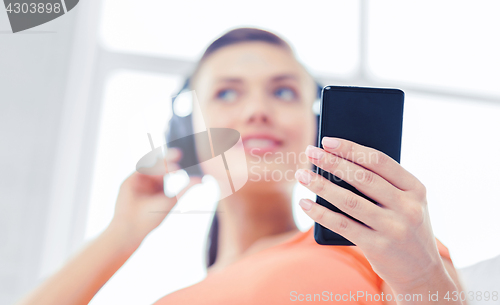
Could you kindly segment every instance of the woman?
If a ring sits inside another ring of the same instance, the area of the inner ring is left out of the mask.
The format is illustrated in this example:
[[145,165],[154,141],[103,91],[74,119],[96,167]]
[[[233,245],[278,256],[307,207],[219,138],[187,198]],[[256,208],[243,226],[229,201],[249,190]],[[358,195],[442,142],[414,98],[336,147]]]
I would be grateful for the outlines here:
[[[228,32],[209,46],[187,84],[197,95],[204,121],[195,113],[185,122],[174,116],[171,133],[188,121],[188,127],[206,126],[237,129],[241,134],[247,160],[248,182],[234,194],[219,201],[211,232],[207,277],[199,283],[165,296],[156,304],[280,304],[298,301],[339,301],[355,303],[435,303],[436,292],[440,302],[460,304],[460,299],[453,299],[453,293],[461,288],[447,249],[433,236],[428,213],[424,186],[396,162],[384,154],[342,139],[321,138],[324,150],[313,146],[316,138],[317,121],[311,107],[317,96],[317,86],[313,79],[296,59],[289,45],[277,36],[262,30],[242,28]],[[117,200],[114,218],[107,229],[76,257],[29,296],[22,304],[87,304],[98,290],[138,247],[146,235],[163,221],[166,214],[150,213],[157,210],[170,211],[177,199],[165,197],[163,190],[163,177],[134,173],[123,182]],[[369,228],[307,200],[300,200],[301,207],[313,220],[351,240],[358,247],[340,247],[322,246],[315,243],[312,229],[300,233],[294,222],[290,205],[293,185],[297,181],[358,220],[365,222]],[[343,175],[348,182],[382,205],[377,206],[327,181],[310,170],[311,164],[342,175],[351,170],[355,175]],[[167,169],[173,170],[183,154],[178,150],[169,149],[166,158]],[[184,191],[200,180],[194,178]],[[361,158],[375,153],[378,158]],[[448,291],[450,300],[442,299]],[[300,162],[305,152],[306,162]]]

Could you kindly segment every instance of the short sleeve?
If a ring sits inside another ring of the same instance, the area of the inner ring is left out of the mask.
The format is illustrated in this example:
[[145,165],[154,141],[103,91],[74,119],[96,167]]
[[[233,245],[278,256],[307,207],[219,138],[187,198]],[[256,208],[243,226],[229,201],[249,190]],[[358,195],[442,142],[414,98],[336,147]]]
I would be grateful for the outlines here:
[[436,237],[436,242],[439,253],[441,257],[447,260],[451,263],[453,264],[452,260],[451,259],[450,253],[447,247],[442,244]]

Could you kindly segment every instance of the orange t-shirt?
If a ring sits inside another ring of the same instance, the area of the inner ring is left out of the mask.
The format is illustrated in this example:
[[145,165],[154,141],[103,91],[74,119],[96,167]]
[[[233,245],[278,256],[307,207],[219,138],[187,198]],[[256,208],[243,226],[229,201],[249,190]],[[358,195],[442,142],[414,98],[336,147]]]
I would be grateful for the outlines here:
[[[314,239],[314,231],[313,227],[306,232],[300,232],[288,241],[242,258],[221,270],[209,273],[204,280],[200,282],[172,293],[160,299],[155,305],[178,304],[212,304],[216,305],[235,304],[291,304],[303,301],[308,303],[315,302],[335,302],[363,304],[382,304],[380,297],[383,280],[376,274],[360,249],[355,246],[323,246],[316,243]],[[451,261],[448,249],[436,239],[439,251],[442,257]]]

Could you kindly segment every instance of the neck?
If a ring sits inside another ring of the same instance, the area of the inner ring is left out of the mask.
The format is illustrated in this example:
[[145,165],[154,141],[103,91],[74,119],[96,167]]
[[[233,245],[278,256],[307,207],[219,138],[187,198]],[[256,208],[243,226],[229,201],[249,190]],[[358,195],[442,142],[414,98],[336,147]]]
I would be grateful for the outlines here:
[[263,192],[261,187],[256,191],[255,185],[247,185],[236,193],[220,201],[218,208],[219,230],[218,236],[217,257],[212,269],[220,269],[237,260],[246,254],[257,248],[262,249],[262,245],[271,246],[292,234],[298,231],[292,214],[291,199],[293,185],[278,185],[278,187],[267,190]]

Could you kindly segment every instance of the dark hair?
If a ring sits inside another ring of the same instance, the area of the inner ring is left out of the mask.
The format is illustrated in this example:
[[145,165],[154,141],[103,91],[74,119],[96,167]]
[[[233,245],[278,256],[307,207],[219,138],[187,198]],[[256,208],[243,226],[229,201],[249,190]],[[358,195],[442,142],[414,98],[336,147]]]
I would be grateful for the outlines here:
[[[178,95],[184,91],[189,90],[191,85],[191,81],[203,62],[213,53],[223,47],[239,43],[257,41],[269,43],[283,48],[293,53],[292,49],[286,41],[274,34],[264,30],[253,28],[238,28],[230,31],[221,36],[209,45],[200,59],[191,77],[187,78]],[[191,114],[184,117],[177,116],[174,110],[175,97],[173,97],[172,104],[172,116],[169,122],[169,128],[166,137],[167,143],[193,134],[192,118]],[[207,251],[206,262],[207,268],[214,264],[217,254],[219,225],[217,213],[215,212],[208,235],[207,244]],[[187,157],[193,159],[188,163],[196,165],[189,168],[187,171],[189,175],[198,176],[202,176],[203,173],[197,161],[196,149],[194,141],[185,143],[186,147],[182,147],[183,159]],[[319,98],[321,93],[322,87],[317,83],[318,92],[317,97]]]
[[226,46],[233,45],[238,43],[249,42],[265,42],[273,45],[278,46],[293,53],[293,51],[289,44],[284,40],[278,36],[270,32],[264,30],[253,28],[237,28],[239,29],[234,29],[226,33],[215,40],[209,45],[202,56],[198,62],[194,71],[192,75],[194,76],[198,71],[202,63],[212,54],[216,51]]

